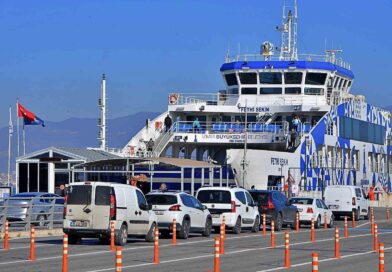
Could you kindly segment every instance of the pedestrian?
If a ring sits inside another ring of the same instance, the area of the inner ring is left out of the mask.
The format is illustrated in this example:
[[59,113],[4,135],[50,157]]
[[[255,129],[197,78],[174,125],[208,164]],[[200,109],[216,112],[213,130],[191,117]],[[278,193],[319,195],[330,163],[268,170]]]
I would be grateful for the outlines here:
[[154,147],[154,142],[152,138],[150,138],[150,139],[147,143],[147,150],[148,152],[152,152]]
[[290,147],[295,147],[295,144],[297,136],[297,132],[293,127],[292,130],[290,132]]
[[149,125],[150,121],[148,117],[145,122],[145,124],[147,132],[148,132],[149,128]]
[[292,119],[293,128],[296,130],[294,131],[298,131],[298,127],[299,127],[301,122],[298,116],[295,116],[293,120]]
[[169,115],[168,113],[164,120],[165,129],[165,133],[166,132],[170,131],[172,124],[172,120],[170,116]]
[[193,123],[193,128],[194,132],[199,132],[201,127],[200,123],[197,117],[196,117]]

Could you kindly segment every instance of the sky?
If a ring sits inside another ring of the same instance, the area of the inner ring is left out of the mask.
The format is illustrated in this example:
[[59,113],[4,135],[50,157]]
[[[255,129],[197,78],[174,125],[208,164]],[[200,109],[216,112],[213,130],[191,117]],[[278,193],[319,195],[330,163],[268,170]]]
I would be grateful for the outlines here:
[[[34,0],[0,0],[0,127],[8,124],[8,105],[15,107],[16,97],[26,107],[46,121],[59,121],[72,117],[98,117],[97,100],[100,94],[100,79],[103,72],[107,75],[108,109],[109,119],[142,111],[162,111],[166,109],[168,94],[172,92],[198,92],[213,93],[225,88],[219,70],[229,47],[231,53],[257,53],[262,42],[269,41],[280,47],[280,35],[274,28],[281,23],[282,0],[181,0],[146,0],[142,1],[100,0]],[[350,63],[356,78],[352,91],[366,96],[368,102],[380,106],[392,105],[390,85],[390,76],[392,69],[392,42],[391,27],[392,1],[384,0],[369,1],[365,0],[299,0],[299,53],[321,53],[327,48],[343,49],[343,58]]]

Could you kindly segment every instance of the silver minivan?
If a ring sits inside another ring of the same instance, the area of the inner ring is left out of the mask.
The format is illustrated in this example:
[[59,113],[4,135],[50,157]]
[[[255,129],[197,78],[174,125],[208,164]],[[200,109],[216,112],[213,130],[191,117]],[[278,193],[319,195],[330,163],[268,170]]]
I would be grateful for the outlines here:
[[110,221],[115,222],[115,242],[118,246],[126,244],[128,235],[139,236],[145,237],[146,241],[152,242],[154,238],[154,231],[157,224],[156,214],[151,210],[141,190],[133,186],[123,184],[103,182],[76,182],[67,186],[65,199],[64,220],[63,227],[64,233],[68,234],[69,243],[74,244],[82,238],[99,238],[101,242],[108,243],[110,238]]

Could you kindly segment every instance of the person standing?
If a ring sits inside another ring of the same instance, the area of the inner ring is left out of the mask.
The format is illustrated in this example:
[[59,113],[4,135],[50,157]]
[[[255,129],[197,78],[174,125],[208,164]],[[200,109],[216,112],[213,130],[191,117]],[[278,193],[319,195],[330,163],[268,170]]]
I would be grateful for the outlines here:
[[152,152],[154,147],[154,142],[152,138],[150,138],[150,139],[147,143],[147,151]]
[[195,132],[199,132],[200,131],[200,127],[201,127],[200,123],[197,117],[196,117],[193,123],[193,129]]
[[165,128],[165,132],[166,132],[170,131],[172,124],[172,120],[170,116],[169,115],[169,114],[165,117],[164,122]]
[[290,147],[295,147],[295,144],[297,136],[297,132],[293,127],[292,130],[290,132]]

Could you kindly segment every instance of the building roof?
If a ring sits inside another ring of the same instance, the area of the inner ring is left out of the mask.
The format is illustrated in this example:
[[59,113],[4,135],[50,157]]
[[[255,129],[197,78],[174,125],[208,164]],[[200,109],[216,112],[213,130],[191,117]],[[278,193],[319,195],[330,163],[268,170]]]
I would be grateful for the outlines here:
[[17,161],[21,161],[29,159],[33,159],[43,154],[50,152],[56,153],[70,158],[86,162],[86,163],[91,162],[103,160],[114,159],[121,158],[121,157],[105,151],[97,149],[87,148],[60,147],[50,147],[43,149],[32,152],[25,155],[17,158]]

